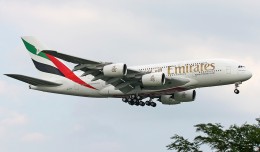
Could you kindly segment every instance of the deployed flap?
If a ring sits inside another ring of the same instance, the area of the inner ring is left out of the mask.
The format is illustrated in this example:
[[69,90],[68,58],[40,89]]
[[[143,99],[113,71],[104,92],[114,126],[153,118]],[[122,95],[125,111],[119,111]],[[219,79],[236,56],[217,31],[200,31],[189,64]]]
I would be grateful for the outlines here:
[[60,86],[61,84],[56,83],[44,80],[39,79],[26,76],[17,74],[5,74],[5,75],[10,77],[24,82],[35,86],[50,86],[48,87]]

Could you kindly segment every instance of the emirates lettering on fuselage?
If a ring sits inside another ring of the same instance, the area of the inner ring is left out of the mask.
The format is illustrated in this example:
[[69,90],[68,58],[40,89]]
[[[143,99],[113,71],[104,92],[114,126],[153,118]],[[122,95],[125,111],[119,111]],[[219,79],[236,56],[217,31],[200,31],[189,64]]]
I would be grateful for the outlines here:
[[210,71],[215,70],[215,63],[199,63],[197,64],[186,64],[182,66],[168,66],[168,74],[183,74],[187,73],[202,72]]

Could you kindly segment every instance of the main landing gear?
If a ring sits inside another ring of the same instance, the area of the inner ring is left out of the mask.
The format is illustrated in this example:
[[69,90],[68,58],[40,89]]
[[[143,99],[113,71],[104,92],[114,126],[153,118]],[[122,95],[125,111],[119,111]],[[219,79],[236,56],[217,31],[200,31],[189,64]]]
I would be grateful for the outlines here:
[[234,92],[235,94],[239,94],[241,92],[236,88],[238,88],[241,83],[242,85],[242,82],[239,82],[235,83],[235,88]]
[[152,101],[152,98],[149,98],[151,99],[147,101],[144,103],[148,106],[156,107],[156,103]]
[[139,96],[134,95],[130,95],[130,96],[126,98],[122,98],[122,101],[129,104],[129,105],[142,106],[142,107],[146,105],[147,106],[149,106],[156,107],[156,103],[152,101],[152,98],[149,98],[151,99],[145,102],[141,100],[143,99]]

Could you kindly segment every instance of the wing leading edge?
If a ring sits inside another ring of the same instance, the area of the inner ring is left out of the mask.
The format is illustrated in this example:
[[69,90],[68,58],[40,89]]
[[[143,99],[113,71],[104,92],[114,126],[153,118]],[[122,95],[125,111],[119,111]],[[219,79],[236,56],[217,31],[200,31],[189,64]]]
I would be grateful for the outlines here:
[[44,80],[31,77],[17,74],[5,74],[5,75],[10,77],[24,82],[35,86],[43,86],[52,87],[59,86],[62,85],[57,83]]

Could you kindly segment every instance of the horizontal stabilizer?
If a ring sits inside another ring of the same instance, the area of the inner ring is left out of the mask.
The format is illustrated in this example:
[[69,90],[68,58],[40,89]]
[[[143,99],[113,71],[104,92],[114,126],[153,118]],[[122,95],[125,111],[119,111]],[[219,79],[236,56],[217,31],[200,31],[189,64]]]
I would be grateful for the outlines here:
[[22,75],[16,74],[5,74],[5,75],[10,77],[24,82],[35,86],[47,86],[49,87],[60,86],[61,84],[56,83],[40,79],[30,77]]

